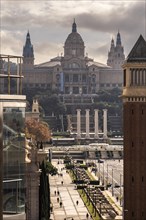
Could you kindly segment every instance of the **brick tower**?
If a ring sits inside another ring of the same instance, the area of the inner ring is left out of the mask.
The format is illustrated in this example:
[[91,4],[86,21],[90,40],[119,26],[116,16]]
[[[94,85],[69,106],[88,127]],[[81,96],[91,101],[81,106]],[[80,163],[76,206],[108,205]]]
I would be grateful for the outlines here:
[[123,207],[124,220],[142,220],[146,219],[146,42],[142,36],[140,35],[139,39],[138,39],[133,48],[129,54],[123,66],[124,72],[124,82],[123,97],[124,119],[124,209]]

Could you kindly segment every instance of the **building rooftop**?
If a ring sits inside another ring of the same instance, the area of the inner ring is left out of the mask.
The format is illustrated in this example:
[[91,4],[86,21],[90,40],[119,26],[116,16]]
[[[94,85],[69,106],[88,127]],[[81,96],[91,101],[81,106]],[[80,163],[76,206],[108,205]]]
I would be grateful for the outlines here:
[[146,42],[142,35],[140,35],[137,41],[129,54],[127,58],[127,62],[131,62],[142,61],[146,61]]

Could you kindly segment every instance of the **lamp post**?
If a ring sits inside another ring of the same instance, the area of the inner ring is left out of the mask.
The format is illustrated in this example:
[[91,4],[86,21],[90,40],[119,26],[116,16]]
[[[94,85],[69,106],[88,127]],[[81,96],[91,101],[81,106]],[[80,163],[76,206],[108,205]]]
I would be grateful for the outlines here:
[[94,215],[96,218],[96,191],[95,189],[94,198],[94,205],[95,211]]
[[114,195],[113,184],[113,167],[112,170],[112,197]]
[[121,199],[122,194],[121,190],[122,184],[122,176],[124,175],[120,174],[120,206],[122,203],[121,204],[122,201],[122,197]]
[[[108,181],[109,177],[108,173],[109,171],[108,167],[111,166],[112,168],[112,165],[108,164],[107,165],[107,184],[108,186]],[[112,177],[112,181],[113,183],[113,179]],[[113,178],[113,175],[112,176]]]
[[103,186],[104,184],[104,161],[103,163]]
[[[108,187],[108,163],[107,165],[107,185]],[[107,189],[108,189],[109,188],[107,188]]]
[[99,185],[100,183],[100,162],[98,161],[99,174]]

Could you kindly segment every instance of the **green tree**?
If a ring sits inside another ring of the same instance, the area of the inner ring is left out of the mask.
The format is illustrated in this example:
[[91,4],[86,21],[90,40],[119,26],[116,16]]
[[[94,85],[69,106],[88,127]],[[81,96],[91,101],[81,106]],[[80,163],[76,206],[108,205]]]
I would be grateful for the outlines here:
[[63,115],[66,113],[66,109],[65,105],[61,102],[60,101],[59,97],[55,94],[54,94],[50,96],[48,95],[39,96],[37,97],[38,99],[40,104],[44,110],[46,115],[50,115],[55,114],[56,116]]

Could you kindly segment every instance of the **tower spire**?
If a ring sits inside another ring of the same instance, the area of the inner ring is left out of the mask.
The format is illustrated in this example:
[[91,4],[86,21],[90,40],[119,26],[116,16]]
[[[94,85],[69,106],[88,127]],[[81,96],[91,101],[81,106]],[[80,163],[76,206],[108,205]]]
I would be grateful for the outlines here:
[[115,47],[114,43],[114,39],[112,37],[111,44],[111,49],[114,49]]
[[26,57],[34,57],[33,48],[32,44],[31,43],[30,34],[28,29],[28,31],[26,36],[26,40],[25,45],[23,49],[23,56]]
[[121,46],[121,38],[119,30],[118,30],[116,43],[116,46]]
[[77,32],[77,26],[75,22],[75,18],[74,17],[74,21],[72,25],[72,33],[75,32]]

